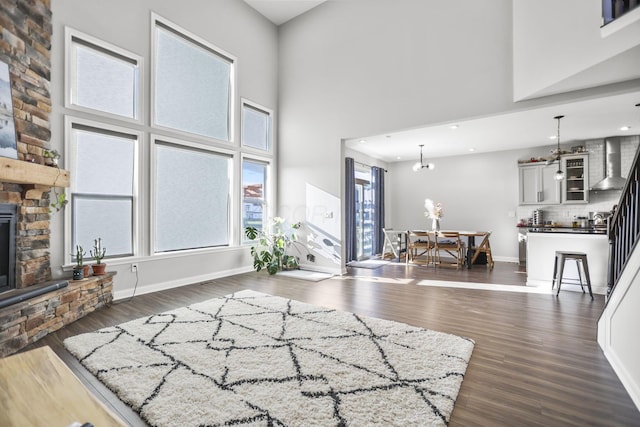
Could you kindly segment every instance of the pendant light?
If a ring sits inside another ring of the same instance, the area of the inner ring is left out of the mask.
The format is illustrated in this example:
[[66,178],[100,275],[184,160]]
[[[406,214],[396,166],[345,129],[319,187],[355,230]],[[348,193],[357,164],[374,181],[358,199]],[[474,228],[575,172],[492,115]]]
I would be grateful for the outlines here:
[[555,180],[560,181],[564,180],[565,176],[565,173],[561,170],[560,153],[560,120],[565,116],[561,115],[560,115],[553,118],[557,120],[557,144],[556,159],[558,162],[558,169],[555,175]]
[[413,171],[416,172],[424,168],[429,169],[434,169],[435,167],[436,166],[432,163],[424,164],[423,161],[423,148],[424,144],[419,144],[420,150],[420,162],[415,163],[413,166]]

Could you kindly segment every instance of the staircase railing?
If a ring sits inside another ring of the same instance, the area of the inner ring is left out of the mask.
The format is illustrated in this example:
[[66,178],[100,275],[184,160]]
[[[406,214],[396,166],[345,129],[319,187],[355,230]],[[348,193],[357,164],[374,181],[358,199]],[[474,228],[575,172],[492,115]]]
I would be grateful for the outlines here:
[[602,0],[602,24],[603,26],[611,22],[625,14],[636,7],[640,6],[640,1],[636,0]]
[[640,166],[639,162],[640,153],[640,147],[636,153],[626,184],[621,194],[618,204],[609,220],[608,234],[610,247],[607,298],[608,302],[623,271],[640,238]]

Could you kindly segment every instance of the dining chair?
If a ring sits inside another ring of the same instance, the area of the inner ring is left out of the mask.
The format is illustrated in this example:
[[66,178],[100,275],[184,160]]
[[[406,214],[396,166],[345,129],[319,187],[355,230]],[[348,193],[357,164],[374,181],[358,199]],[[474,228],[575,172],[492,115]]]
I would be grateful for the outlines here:
[[[457,270],[463,267],[465,260],[465,245],[458,232],[448,231],[443,231],[435,233],[435,261],[436,265],[455,265]],[[453,258],[453,262],[443,262],[441,256],[442,251]]]
[[398,230],[383,228],[384,242],[382,251],[381,256],[382,259],[388,258],[397,259],[399,260],[402,254],[402,242],[401,233],[398,232]]
[[[433,263],[433,250],[435,247],[434,243],[431,239],[429,231],[421,231],[409,230],[407,240],[407,250],[406,265],[410,262],[412,263],[428,265]],[[421,258],[425,261],[420,262]]]
[[490,272],[494,267],[494,262],[492,256],[489,238],[492,232],[490,231],[485,234],[483,239],[479,245],[474,248],[469,249],[475,251],[471,260],[471,265],[473,265],[477,259],[480,253],[485,253],[488,266],[489,264]]

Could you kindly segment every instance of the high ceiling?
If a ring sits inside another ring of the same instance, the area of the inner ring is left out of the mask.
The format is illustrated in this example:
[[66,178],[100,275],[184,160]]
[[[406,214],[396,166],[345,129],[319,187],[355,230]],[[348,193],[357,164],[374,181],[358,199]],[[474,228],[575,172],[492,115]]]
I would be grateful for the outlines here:
[[280,25],[309,10],[324,2],[326,0],[243,0],[276,25]]
[[[620,135],[640,135],[640,107],[634,107],[640,100],[640,90],[541,108],[486,117],[474,117],[407,130],[391,129],[382,135],[362,135],[346,141],[346,147],[386,162],[413,161],[419,158],[420,144],[424,144],[424,159],[497,151],[554,145],[557,141],[549,138],[557,133],[557,122],[554,117],[562,114],[560,138],[562,145],[577,141]],[[321,4],[325,0],[243,0],[275,24],[280,25]],[[638,61],[638,49],[627,52],[626,60]],[[621,130],[622,126],[630,127],[626,131]],[[636,72],[636,67],[630,67]]]

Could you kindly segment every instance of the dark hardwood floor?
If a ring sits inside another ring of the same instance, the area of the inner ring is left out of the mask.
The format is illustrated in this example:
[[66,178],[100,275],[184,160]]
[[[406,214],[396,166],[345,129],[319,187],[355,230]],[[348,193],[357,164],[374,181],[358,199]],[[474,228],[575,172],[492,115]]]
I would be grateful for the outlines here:
[[348,268],[348,275],[312,282],[252,272],[156,293],[137,296],[132,300],[121,301],[91,314],[39,341],[35,346],[49,345],[96,394],[131,425],[144,425],[137,416],[81,366],[63,347],[62,341],[67,337],[245,289],[250,289],[314,304],[391,320],[472,338],[476,345],[451,418],[451,426],[586,426],[640,426],[640,414],[596,343],[597,322],[604,305],[604,298],[597,294],[593,300],[579,292],[563,291],[557,299],[554,295],[420,286],[415,283],[423,279],[506,284],[521,287],[527,278],[515,264],[497,263],[493,272],[482,266],[464,270],[390,264],[377,269]]

